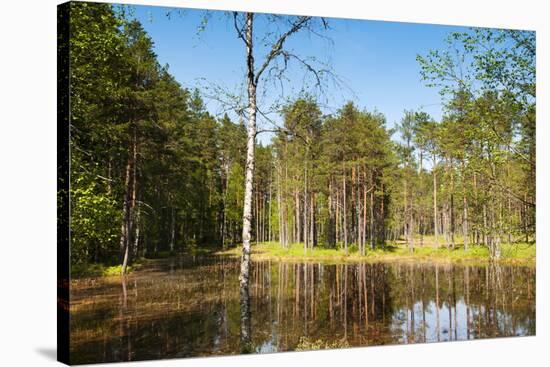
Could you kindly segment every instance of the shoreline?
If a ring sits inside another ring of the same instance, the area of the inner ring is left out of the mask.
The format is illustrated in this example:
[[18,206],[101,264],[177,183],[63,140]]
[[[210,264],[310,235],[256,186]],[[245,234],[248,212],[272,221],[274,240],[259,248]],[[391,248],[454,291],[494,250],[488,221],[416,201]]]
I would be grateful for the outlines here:
[[[259,261],[274,260],[284,262],[306,262],[339,263],[360,263],[401,262],[425,264],[430,263],[476,265],[494,264],[536,267],[536,244],[516,244],[503,246],[503,256],[499,259],[489,259],[487,248],[479,246],[471,246],[467,251],[458,246],[454,249],[426,247],[417,247],[412,254],[406,247],[393,245],[389,246],[385,249],[368,250],[363,257],[356,251],[351,251],[346,255],[344,249],[328,249],[320,248],[310,249],[304,254],[303,244],[292,244],[287,250],[278,244],[268,243],[254,244],[251,249],[251,261]],[[240,256],[241,248],[238,246],[227,250],[221,250],[214,253],[217,255],[223,255]]]
[[[536,268],[536,244],[521,243],[509,245],[503,245],[503,257],[492,261],[489,257],[487,248],[483,246],[471,246],[468,250],[464,250],[460,244],[453,249],[442,247],[436,248],[432,246],[416,247],[412,254],[404,245],[389,245],[384,249],[368,250],[362,257],[354,246],[350,246],[348,255],[343,249],[328,249],[319,247],[309,250],[304,254],[303,244],[293,244],[286,248],[281,247],[279,243],[272,242],[268,243],[253,244],[251,250],[251,261],[273,261],[293,263],[300,262],[314,262],[327,264],[358,263],[399,263],[473,265],[486,265],[492,263]],[[141,258],[129,268],[129,274],[139,270],[144,265],[153,261],[190,255],[199,256],[224,256],[239,257],[241,253],[241,245],[226,250],[196,251],[161,255],[153,258]],[[109,266],[102,264],[88,264],[71,274],[71,279],[120,277],[120,265]]]

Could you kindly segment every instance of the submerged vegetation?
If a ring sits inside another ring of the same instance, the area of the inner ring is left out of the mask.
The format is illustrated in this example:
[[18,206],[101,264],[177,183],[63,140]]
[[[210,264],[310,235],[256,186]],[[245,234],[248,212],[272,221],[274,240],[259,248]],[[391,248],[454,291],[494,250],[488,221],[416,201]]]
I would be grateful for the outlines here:
[[312,340],[306,337],[301,337],[298,344],[294,350],[297,351],[304,351],[313,350],[328,349],[345,348],[349,348],[350,344],[344,339],[339,340],[332,342],[327,342],[320,339],[316,340]]

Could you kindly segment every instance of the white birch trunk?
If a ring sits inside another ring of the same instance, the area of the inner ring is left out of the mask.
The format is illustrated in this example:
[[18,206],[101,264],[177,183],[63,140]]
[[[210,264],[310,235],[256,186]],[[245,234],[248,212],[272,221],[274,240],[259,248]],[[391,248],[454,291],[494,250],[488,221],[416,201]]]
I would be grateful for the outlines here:
[[250,263],[251,229],[253,177],[254,172],[255,156],[256,116],[257,107],[256,104],[256,87],[254,79],[253,35],[253,13],[246,13],[246,32],[245,36],[246,40],[247,64],[248,114],[247,139],[247,149],[245,173],[245,193],[243,215],[243,230],[242,234],[243,242],[240,273],[239,279],[240,285],[241,329],[241,339],[243,352],[249,352],[251,339],[249,285]]

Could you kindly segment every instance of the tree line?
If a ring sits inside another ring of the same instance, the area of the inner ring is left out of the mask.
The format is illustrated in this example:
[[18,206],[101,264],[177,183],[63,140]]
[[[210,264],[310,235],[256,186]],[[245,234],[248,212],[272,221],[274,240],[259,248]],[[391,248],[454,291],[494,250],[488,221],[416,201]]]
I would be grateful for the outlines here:
[[218,246],[221,242],[234,245],[241,242],[244,158],[246,130],[242,123],[234,123],[226,116],[218,119],[207,112],[199,91],[182,88],[170,73],[167,66],[160,65],[153,51],[153,42],[138,21],[127,19],[123,12],[108,4],[71,3],[70,76],[71,118],[70,132],[71,166],[71,264],[100,262],[128,264],[132,259],[201,246]]
[[[240,120],[232,121],[228,115],[217,117],[207,111],[200,91],[183,88],[157,59],[151,39],[140,24],[121,9],[108,4],[71,3],[70,76],[71,120],[71,264],[106,262],[127,265],[140,256],[160,256],[199,248],[216,249],[241,245],[246,231],[254,242],[277,241],[284,247],[300,242],[306,251],[320,246],[364,253],[402,240],[412,250],[429,242],[438,246],[488,246],[493,257],[500,257],[501,243],[535,241],[535,33],[481,29],[449,35],[449,50],[435,50],[418,57],[422,80],[442,93],[444,115],[438,122],[421,109],[404,112],[402,120],[392,129],[381,112],[364,110],[350,101],[333,114],[324,114],[314,96],[302,93],[279,110],[282,122],[268,145],[255,144],[255,94],[248,118],[254,116],[254,132]],[[249,47],[247,30],[252,31],[252,17],[243,17],[241,37]],[[291,30],[298,31],[311,18],[298,17]],[[251,186],[249,216],[245,210],[247,184]],[[282,44],[275,43],[273,57],[282,55]],[[253,90],[260,79],[249,76]],[[251,229],[243,232],[245,218]]]

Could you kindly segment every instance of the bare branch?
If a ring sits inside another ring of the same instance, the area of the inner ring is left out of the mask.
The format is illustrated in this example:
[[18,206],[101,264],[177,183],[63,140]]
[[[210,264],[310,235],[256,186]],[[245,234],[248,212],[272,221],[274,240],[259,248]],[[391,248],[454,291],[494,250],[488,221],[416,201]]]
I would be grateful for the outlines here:
[[229,112],[233,112],[239,116],[245,116],[247,106],[243,92],[243,86],[242,84],[236,87],[233,91],[228,87],[211,82],[205,81],[207,80],[202,78],[198,80],[202,91],[202,95],[209,100],[216,101],[222,109],[217,114],[223,114]]
[[242,40],[248,47],[248,42],[244,36],[242,26],[239,26],[238,21],[238,12],[233,12],[233,24],[235,29],[237,33],[238,38],[242,39]]
[[256,86],[262,74],[267,68],[272,61],[274,59],[281,54],[284,44],[288,37],[297,32],[307,24],[312,17],[302,16],[302,17],[298,17],[296,21],[292,24],[291,28],[280,36],[278,40],[274,43],[272,49],[266,57],[263,64],[258,70],[255,77],[254,82]]

